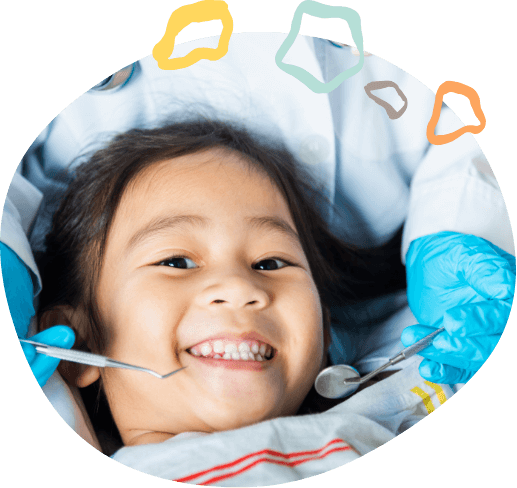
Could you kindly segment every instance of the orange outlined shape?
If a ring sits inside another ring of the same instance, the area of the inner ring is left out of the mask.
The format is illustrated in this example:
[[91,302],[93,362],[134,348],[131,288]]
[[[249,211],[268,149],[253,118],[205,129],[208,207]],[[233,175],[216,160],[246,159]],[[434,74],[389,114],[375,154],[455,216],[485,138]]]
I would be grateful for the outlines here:
[[[164,36],[155,46],[152,52],[153,58],[157,61],[159,69],[168,70],[174,70],[188,67],[203,59],[215,61],[227,54],[229,45],[230,38],[233,32],[233,19],[229,11],[228,6],[223,0],[203,0],[196,3],[183,6],[174,11],[170,16]],[[211,20],[221,20],[223,28],[217,48],[197,48],[193,50],[185,56],[177,58],[169,59],[174,49],[176,38],[180,31],[193,22],[199,23]]]
[[[440,85],[436,94],[432,115],[427,127],[427,138],[430,143],[434,145],[442,145],[453,141],[462,135],[468,132],[475,134],[479,133],[486,127],[486,119],[480,105],[480,99],[477,93],[473,88],[458,82],[450,81],[446,81]],[[452,92],[466,96],[469,100],[472,109],[480,122],[479,126],[467,125],[451,133],[442,135],[435,135],[434,132],[440,117],[442,104],[444,95],[450,92]]]

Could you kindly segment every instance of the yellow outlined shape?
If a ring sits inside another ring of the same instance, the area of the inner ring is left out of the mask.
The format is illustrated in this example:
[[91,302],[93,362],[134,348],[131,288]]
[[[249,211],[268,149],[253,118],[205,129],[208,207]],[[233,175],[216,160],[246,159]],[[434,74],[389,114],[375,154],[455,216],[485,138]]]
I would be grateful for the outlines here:
[[[196,3],[183,6],[174,11],[170,16],[164,36],[153,48],[152,55],[157,62],[160,69],[167,70],[175,70],[188,67],[203,59],[215,61],[227,54],[230,40],[233,30],[233,19],[229,11],[228,6],[223,0],[203,0]],[[174,49],[176,38],[180,31],[193,22],[205,22],[211,20],[221,20],[223,28],[217,48],[196,48],[183,57],[169,59]]]

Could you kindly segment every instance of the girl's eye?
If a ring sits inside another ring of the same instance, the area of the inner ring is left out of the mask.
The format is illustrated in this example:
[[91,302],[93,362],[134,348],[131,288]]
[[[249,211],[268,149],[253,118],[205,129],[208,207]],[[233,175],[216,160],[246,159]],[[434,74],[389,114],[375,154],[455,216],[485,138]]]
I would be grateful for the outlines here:
[[[191,261],[193,263],[194,261],[186,256],[171,256],[171,257],[162,262],[158,263],[158,265],[166,263],[169,267],[174,268],[178,268],[178,267],[177,263],[182,261],[187,260]],[[185,269],[180,265],[179,268],[181,269]],[[175,263],[174,265],[170,263]]]
[[[176,268],[185,269],[182,265],[178,266],[178,264],[185,260],[191,261],[193,263],[194,261],[186,256],[172,256],[166,260],[158,263],[157,265],[166,264],[172,268]],[[284,263],[288,266],[295,266],[295,264],[290,262],[285,259],[275,258],[269,258],[261,260],[256,264],[262,266],[261,263],[265,263],[277,261]],[[271,265],[266,265],[266,269],[262,269],[261,271],[276,271],[276,269],[283,269],[281,268],[275,268],[271,269]]]
[[[288,266],[293,266],[295,265],[289,262],[284,259],[276,258],[268,258],[262,260],[257,263],[257,266],[263,266],[262,263],[273,263],[276,261],[281,262],[279,263],[284,263]],[[279,268],[271,269],[270,265],[266,265],[266,269],[261,269],[261,271],[274,271],[277,269],[281,269],[283,268]],[[284,268],[286,267],[285,265]]]

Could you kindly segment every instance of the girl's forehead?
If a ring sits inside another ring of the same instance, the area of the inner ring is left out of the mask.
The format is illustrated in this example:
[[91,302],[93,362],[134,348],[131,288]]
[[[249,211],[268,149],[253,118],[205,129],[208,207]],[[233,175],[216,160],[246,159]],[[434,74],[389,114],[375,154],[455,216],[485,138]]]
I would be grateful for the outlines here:
[[237,216],[247,209],[258,212],[281,214],[288,220],[292,220],[287,203],[280,191],[258,164],[248,160],[237,152],[221,148],[213,148],[202,152],[190,154],[157,162],[140,173],[128,186],[122,197],[119,208],[121,216],[135,218],[137,214],[141,216],[167,212],[175,213],[203,208],[209,213],[234,212]]
[[201,192],[213,196],[233,188],[232,194],[244,195],[248,192],[238,192],[242,187],[266,194],[271,198],[276,196],[282,198],[279,190],[266,173],[258,164],[247,159],[239,153],[221,148],[214,148],[200,152],[156,162],[136,176],[127,188],[123,197],[130,200],[136,196],[152,197],[163,193],[169,195],[180,194],[184,197],[190,193]]
[[[240,184],[248,182],[255,185],[270,186],[270,191],[279,191],[256,161],[255,163],[236,151],[217,147],[198,152],[156,162],[143,170],[133,179],[128,187],[129,191],[141,191],[147,189],[154,190],[166,184],[169,190],[195,187],[212,182],[216,179],[221,180],[227,179],[229,184]],[[186,186],[180,187],[179,182]]]

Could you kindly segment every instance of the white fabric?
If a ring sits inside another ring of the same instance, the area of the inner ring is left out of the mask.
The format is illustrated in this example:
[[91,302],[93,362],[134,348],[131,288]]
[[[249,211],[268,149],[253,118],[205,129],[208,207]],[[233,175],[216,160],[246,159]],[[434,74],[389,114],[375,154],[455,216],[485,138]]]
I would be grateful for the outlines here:
[[[215,63],[203,60],[188,68],[175,71],[161,71],[151,56],[141,60],[127,86],[113,92],[88,92],[81,96],[56,117],[35,141],[24,158],[22,175],[15,175],[7,198],[2,221],[1,240],[15,251],[33,272],[36,295],[42,285],[26,236],[43,195],[44,199],[31,236],[32,249],[40,249],[54,209],[70,178],[67,170],[115,134],[134,127],[145,127],[201,115],[240,122],[259,134],[283,139],[288,147],[310,170],[330,200],[340,208],[340,215],[331,215],[322,208],[335,234],[357,245],[369,246],[386,242],[405,221],[401,254],[403,260],[411,241],[420,236],[443,230],[471,233],[487,239],[509,252],[514,253],[510,224],[501,194],[480,149],[471,134],[465,134],[452,143],[434,147],[427,142],[426,129],[434,101],[434,94],[406,72],[375,56],[366,57],[363,69],[329,94],[315,94],[299,81],[277,68],[274,58],[285,34],[233,34],[227,55]],[[359,59],[347,48],[338,47],[325,40],[299,37],[285,60],[303,67],[326,82]],[[369,81],[390,80],[396,82],[408,98],[408,107],[402,118],[390,120],[383,109],[366,96],[363,88]],[[370,340],[361,338],[368,348],[356,349],[354,358],[365,370],[372,367],[398,346],[397,336],[373,330]],[[444,104],[437,133],[446,133],[463,125]],[[195,48],[218,42],[214,37],[176,46],[176,56],[181,56]]]
[[[337,406],[321,414],[278,418],[236,430],[206,434],[184,434],[161,443],[121,448],[111,458],[125,465],[160,478],[196,484],[208,484],[216,486],[266,486],[294,481],[323,473],[352,461],[384,444],[409,428],[437,408],[454,394],[450,386],[429,384],[420,377],[417,362],[390,377],[363,390]],[[418,387],[420,395],[415,392]]]
[[66,423],[83,439],[97,449],[101,451],[101,447],[87,413],[77,388],[71,389],[65,382],[59,373],[56,370],[42,388],[47,398]]

